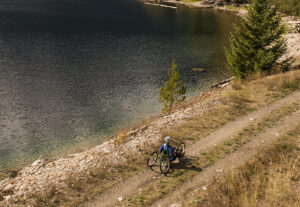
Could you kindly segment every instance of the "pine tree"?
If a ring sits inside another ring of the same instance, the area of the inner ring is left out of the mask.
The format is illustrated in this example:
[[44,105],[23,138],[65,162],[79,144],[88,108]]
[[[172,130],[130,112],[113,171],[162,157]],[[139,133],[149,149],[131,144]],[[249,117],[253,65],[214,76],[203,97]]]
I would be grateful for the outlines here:
[[281,22],[281,18],[277,13],[276,8],[271,5],[269,0],[253,0],[248,9],[248,14],[246,19],[241,19],[241,27],[235,27],[235,31],[230,38],[231,46],[230,50],[225,48],[225,52],[228,63],[227,68],[239,79],[243,79],[253,73],[271,72],[276,67],[280,66],[282,70],[286,70],[291,65],[292,58],[282,59],[283,55],[286,53],[287,47],[286,41],[283,36],[285,29]]
[[164,104],[163,105],[162,112],[165,113],[171,113],[171,112],[173,105],[178,103],[184,100],[185,98],[184,94],[186,93],[186,88],[184,85],[183,80],[180,80],[180,73],[178,69],[177,71],[177,65],[175,64],[175,60],[173,60],[171,69],[168,72],[169,79],[165,82],[165,86],[161,87],[159,95],[159,101]]

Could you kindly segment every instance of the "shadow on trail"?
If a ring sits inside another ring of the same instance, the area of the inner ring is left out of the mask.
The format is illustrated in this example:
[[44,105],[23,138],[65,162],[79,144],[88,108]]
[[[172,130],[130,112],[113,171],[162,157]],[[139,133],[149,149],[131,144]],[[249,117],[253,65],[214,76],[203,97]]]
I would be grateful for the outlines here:
[[183,158],[178,162],[176,160],[176,162],[171,164],[171,167],[169,173],[165,176],[170,177],[176,177],[182,175],[184,172],[181,170],[194,171],[201,172],[202,170],[202,168],[197,167],[196,164],[193,164],[199,159],[196,157],[191,156],[187,157],[186,156]]
[[149,168],[154,172],[158,174],[162,174],[160,170],[160,165],[157,164],[152,167]]
[[[171,165],[169,173],[164,176],[171,177],[176,177],[181,175],[182,174],[183,174],[182,170],[187,170],[200,172],[203,170],[194,164],[198,159],[197,157],[190,156],[188,157],[181,158],[179,162],[177,158],[176,161],[171,163]],[[159,165],[156,165],[150,168],[154,173],[161,174],[160,167]]]

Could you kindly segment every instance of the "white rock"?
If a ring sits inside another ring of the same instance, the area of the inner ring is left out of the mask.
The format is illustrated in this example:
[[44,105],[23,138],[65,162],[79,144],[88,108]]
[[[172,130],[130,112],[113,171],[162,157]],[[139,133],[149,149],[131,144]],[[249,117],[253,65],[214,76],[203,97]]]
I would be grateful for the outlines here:
[[8,184],[4,189],[4,191],[9,191],[13,189],[11,188],[15,187],[11,184]]
[[170,207],[181,207],[181,204],[171,204]]
[[224,170],[222,169],[217,169],[216,172],[223,173]]
[[118,201],[120,202],[123,201],[123,197],[121,196],[122,197],[118,197]]
[[202,190],[207,191],[207,186],[202,186]]
[[10,195],[6,196],[4,196],[4,198],[6,201],[10,201],[12,198],[12,196]]
[[31,166],[34,167],[40,164],[41,163],[43,162],[41,160],[37,160],[33,162]]
[[251,118],[248,120],[252,121],[255,119],[253,118]]

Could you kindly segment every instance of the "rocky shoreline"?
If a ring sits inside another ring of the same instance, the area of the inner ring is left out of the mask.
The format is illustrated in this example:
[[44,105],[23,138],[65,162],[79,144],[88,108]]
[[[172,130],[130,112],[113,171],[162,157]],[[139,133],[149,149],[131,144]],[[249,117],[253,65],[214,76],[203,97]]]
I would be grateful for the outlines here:
[[242,16],[246,15],[247,12],[245,8],[249,5],[245,4],[230,4],[220,3],[220,1],[213,0],[209,0],[192,2],[181,1],[173,0],[141,0],[142,2],[149,3],[152,5],[160,6],[161,5],[166,5],[174,7],[174,8],[183,7],[194,9],[213,9],[222,11],[226,11],[235,12],[238,16]]
[[[160,142],[161,136],[161,130],[178,123],[183,122],[186,118],[191,117],[195,114],[203,113],[218,103],[218,99],[214,98],[220,94],[225,92],[228,84],[222,85],[221,88],[215,89],[202,96],[204,100],[186,108],[180,109],[169,115],[158,118],[150,123],[139,128],[129,132],[124,135],[120,135],[100,145],[81,153],[72,154],[54,161],[44,160],[37,160],[20,171],[14,176],[9,177],[4,180],[0,181],[0,206],[12,206],[14,202],[22,200],[29,200],[33,198],[33,195],[40,194],[46,194],[54,190],[57,194],[65,191],[68,187],[68,180],[72,177],[79,180],[90,174],[90,169],[101,166],[102,169],[112,168],[127,161],[126,155],[133,153],[137,155],[144,152],[138,150],[146,146]],[[119,145],[121,139],[127,138],[125,142]]]
[[[65,157],[53,161],[47,160],[37,160],[18,172],[14,172],[10,177],[0,181],[0,206],[11,206],[16,201],[32,199],[33,195],[40,193],[48,193],[54,189],[54,193],[62,192],[68,188],[67,180],[71,177],[78,179],[85,177],[90,173],[90,169],[101,166],[104,170],[127,162],[126,155],[133,153],[137,155],[143,153],[139,149],[145,146],[157,143],[161,138],[161,130],[170,126],[184,122],[185,119],[194,115],[202,113],[208,110],[217,104],[219,100],[216,97],[229,89],[229,83],[221,84],[219,88],[213,89],[205,94],[202,94],[203,99],[185,108],[179,109],[168,116],[158,117],[151,122],[127,133],[116,137],[100,145],[83,152],[69,155]],[[290,33],[286,35],[288,46],[288,52],[287,56],[294,56],[296,60],[293,67],[300,66],[300,33]],[[199,2],[193,3],[188,3],[180,2],[186,5],[192,5],[198,8]],[[289,24],[289,17],[283,20]],[[176,2],[172,0],[169,2]]]

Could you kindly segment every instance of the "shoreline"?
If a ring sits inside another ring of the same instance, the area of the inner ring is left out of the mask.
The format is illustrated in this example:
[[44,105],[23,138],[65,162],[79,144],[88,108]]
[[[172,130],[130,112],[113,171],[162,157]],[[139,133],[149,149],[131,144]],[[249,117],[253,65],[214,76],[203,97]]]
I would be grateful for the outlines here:
[[[25,199],[29,197],[31,192],[38,191],[44,192],[50,186],[54,186],[58,189],[63,189],[67,186],[65,182],[70,176],[82,178],[88,173],[91,168],[101,165],[104,169],[108,167],[112,167],[122,163],[126,163],[127,159],[126,155],[129,153],[138,154],[143,153],[140,149],[146,145],[152,145],[161,141],[160,131],[165,128],[182,122],[187,118],[197,113],[204,113],[219,102],[214,97],[226,92],[229,89],[227,81],[225,84],[214,84],[219,86],[200,96],[201,100],[189,106],[177,109],[168,115],[154,117],[149,123],[143,124],[135,129],[129,130],[114,137],[109,140],[105,141],[101,144],[79,153],[70,154],[61,158],[54,160],[41,159],[37,160],[18,171],[11,173],[10,177],[0,181],[0,191],[14,192],[14,194],[5,197],[5,201],[9,201],[21,196]],[[300,66],[300,33],[291,33],[286,35],[288,46],[288,51],[287,56],[295,56],[296,61],[294,67]],[[184,6],[192,4],[196,8],[213,8],[219,10],[224,10],[219,8],[197,6],[197,2],[193,3],[181,2]],[[240,16],[247,15],[234,10],[226,10],[226,7],[224,11],[231,11],[238,12]],[[288,19],[283,21],[288,24]],[[177,1],[171,0],[169,2],[175,2]]]
[[[246,8],[249,4],[237,4],[239,3],[234,4],[226,3],[222,6],[217,5],[216,3],[212,4],[204,4],[203,1],[191,2],[185,2],[174,0],[167,0],[162,2],[161,0],[139,0],[142,2],[147,3],[151,3],[148,5],[157,6],[167,4],[171,4],[175,5],[180,6],[191,9],[213,9],[217,11],[226,11],[231,12],[240,17],[243,18],[247,15],[247,11]],[[295,60],[291,67],[295,68],[300,66],[300,32],[296,32],[295,29],[296,24],[300,24],[300,19],[296,17],[292,16],[289,16],[282,14],[282,20],[285,25],[286,23],[287,29],[288,27],[290,31],[289,33],[285,35],[285,37],[287,41],[288,50],[286,56],[289,57],[294,56]],[[154,3],[158,1],[164,3],[162,4]]]
[[245,9],[247,6],[247,4],[235,4],[239,6],[238,7],[234,6],[231,4],[225,4],[222,6],[220,6],[214,3],[215,4],[204,4],[203,1],[189,2],[173,0],[167,0],[162,2],[161,0],[157,0],[161,3],[156,3],[157,1],[155,0],[139,0],[142,2],[147,5],[157,6],[164,7],[164,5],[166,5],[171,4],[173,8],[179,7],[179,6],[191,9],[212,9],[220,11],[227,11],[237,13],[237,15],[242,17],[246,15],[247,13],[246,9]]
[[[129,156],[133,154],[136,156],[143,153],[143,146],[154,145],[161,142],[161,138],[160,131],[166,128],[183,122],[188,118],[196,114],[203,113],[216,105],[219,101],[216,97],[226,92],[229,84],[225,83],[218,88],[213,89],[205,93],[200,96],[201,101],[198,101],[189,106],[181,108],[172,112],[171,114],[156,118],[150,122],[126,133],[120,135],[88,150],[78,153],[71,154],[56,160],[47,160],[43,159],[37,160],[28,165],[18,172],[14,172],[10,177],[0,181],[0,192],[14,192],[4,197],[4,201],[11,202],[20,197],[26,199],[30,198],[32,194],[39,192],[46,192],[49,187],[53,187],[56,189],[64,189],[68,186],[67,181],[71,178],[83,178],[89,175],[90,169],[101,166],[102,169],[114,168],[127,162]],[[0,204],[1,207],[1,199]]]
[[[229,5],[219,6],[214,5],[216,4],[204,4],[201,2],[185,2],[173,0],[168,0],[163,2],[169,3],[178,4],[187,8],[192,9],[213,9],[219,11],[227,11],[232,12],[241,17],[245,16],[248,12],[244,9],[245,5],[233,8],[225,7]],[[286,35],[288,46],[288,52],[287,56],[295,56],[296,60],[292,66],[292,68],[300,67],[300,33],[291,33]],[[8,177],[10,173],[14,173],[29,165],[29,164],[35,162],[33,161],[26,164],[25,163],[19,166],[13,166],[6,168],[2,171],[0,171],[0,181],[3,180],[3,177]],[[68,154],[81,153],[87,151],[94,147],[86,147],[79,150],[73,150],[65,155],[60,155],[59,157],[55,156],[54,158],[44,158],[47,160],[56,160],[61,157],[68,156]],[[99,145],[101,145],[105,142],[110,140],[118,136],[116,132],[114,134],[107,136],[103,140]],[[146,5],[155,6],[153,3],[147,4],[150,2],[155,2],[155,0],[139,0],[142,2],[147,3]],[[154,116],[150,116],[149,120],[160,118],[159,114]],[[287,24],[291,21],[290,18],[287,17],[282,20]],[[134,131],[135,127],[131,127],[121,131]],[[133,125],[140,125],[140,122],[145,122],[145,120],[141,120]],[[219,83],[212,85],[212,86],[220,84]],[[79,148],[77,145],[75,148]]]

